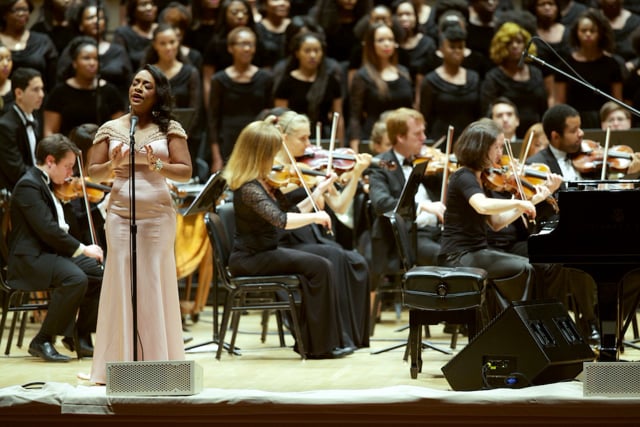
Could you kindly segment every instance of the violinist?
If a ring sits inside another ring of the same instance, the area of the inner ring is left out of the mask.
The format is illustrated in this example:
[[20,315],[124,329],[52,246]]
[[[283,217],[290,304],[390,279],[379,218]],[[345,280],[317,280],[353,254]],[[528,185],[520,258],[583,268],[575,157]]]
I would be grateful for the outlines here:
[[531,218],[535,218],[535,204],[543,200],[550,194],[543,186],[534,196],[532,200],[493,198],[486,195],[487,185],[482,178],[483,171],[498,161],[503,154],[504,136],[500,127],[490,119],[483,119],[470,124],[462,133],[455,145],[455,152],[460,168],[451,175],[448,187],[447,200],[439,259],[441,265],[485,268],[488,278],[495,288],[498,305],[494,310],[490,310],[490,315],[494,315],[512,301],[525,300],[534,297],[535,272],[527,258],[520,256],[492,249],[488,245],[486,227],[498,230],[520,219],[523,214]]
[[276,155],[282,146],[282,135],[274,123],[275,119],[272,115],[264,121],[252,122],[241,131],[223,174],[230,188],[234,193],[233,199],[236,230],[232,252],[229,259],[229,269],[233,275],[252,275],[295,274],[301,277],[301,317],[303,346],[309,358],[338,358],[352,353],[353,349],[347,347],[343,340],[341,320],[335,304],[337,297],[336,287],[338,282],[332,262],[326,258],[301,250],[282,247],[278,241],[278,232],[315,224],[331,227],[331,219],[324,210],[312,211],[312,206],[322,207],[322,194],[331,183],[331,178],[319,184],[311,195],[316,203],[308,198],[296,204],[291,205],[282,192],[267,182]]
[[[425,130],[426,123],[421,113],[410,108],[400,108],[390,112],[386,119],[387,133],[392,145],[391,149],[377,156],[380,159],[402,165],[395,170],[377,169],[371,171],[370,180],[370,198],[376,217],[373,222],[372,231],[372,250],[374,273],[387,274],[397,272],[399,267],[393,236],[383,216],[387,212],[394,209],[401,195],[405,183],[413,168],[412,162],[420,153],[426,139]],[[439,248],[440,230],[438,223],[442,221],[446,207],[440,200],[440,180],[438,176],[431,175],[425,177],[415,196],[416,205],[417,243],[417,261],[419,265],[436,265]]]
[[[49,362],[65,362],[70,360],[69,356],[59,353],[54,346],[56,335],[63,335],[62,344],[72,352],[78,344],[80,356],[90,357],[94,354],[90,335],[95,331],[102,273],[103,250],[97,245],[85,245],[68,233],[69,227],[65,220],[61,204],[54,195],[50,185],[63,183],[72,173],[79,150],[67,137],[55,134],[40,140],[36,150],[37,166],[28,170],[17,183],[12,194],[10,210],[12,227],[9,236],[8,278],[14,288],[35,291],[53,288],[46,316],[40,329],[29,345],[28,353]],[[73,339],[76,330],[78,341]]]
[[[337,299],[337,309],[341,322],[343,345],[349,347],[360,348],[369,346],[369,301],[370,279],[367,261],[360,253],[346,248],[342,242],[341,235],[345,233],[342,228],[334,227],[336,234],[335,240],[325,235],[316,224],[309,225],[283,232],[279,242],[281,246],[321,256],[331,262],[334,275],[334,281]],[[344,214],[351,205],[359,185],[359,180],[364,170],[369,166],[371,159],[370,154],[355,154],[348,171],[342,171],[341,179],[347,172],[351,175],[349,180],[340,190],[331,182],[334,178],[321,178],[316,187],[324,187],[321,203],[332,218],[332,224],[338,224],[337,215]],[[310,123],[308,117],[289,110],[279,117],[278,124],[283,133],[283,146],[276,156],[276,162],[287,165],[290,163],[284,146],[294,156],[301,156],[309,147]],[[306,195],[302,188],[286,193],[287,198],[292,204],[301,201]],[[325,185],[328,179],[331,185]],[[347,167],[346,163],[340,167]]]
[[[627,130],[631,128],[631,114],[629,111],[613,101],[609,101],[604,103],[600,110],[601,127],[605,131],[608,127],[612,130]],[[640,171],[640,153],[633,153],[630,164],[625,172],[627,175],[638,174]]]
[[[584,133],[581,127],[581,118],[579,112],[574,108],[566,104],[557,104],[546,111],[543,117],[543,127],[550,145],[535,155],[527,159],[527,163],[542,163],[548,165],[552,173],[562,175],[565,181],[573,181],[582,179],[582,175],[575,168],[572,161],[572,155],[580,152]],[[596,316],[594,307],[596,303],[596,286],[591,277],[585,274],[586,278],[579,280],[567,280],[566,284],[568,288],[564,293],[568,292],[572,294],[582,316],[581,322],[586,334],[593,336],[598,333]],[[623,287],[624,291],[623,313],[628,313],[636,308],[630,306],[635,299],[639,288],[636,281],[625,279]],[[556,213],[544,203],[538,206],[538,212],[539,224],[556,218]],[[565,190],[567,185],[563,182],[559,187],[550,189],[557,196],[557,190]],[[545,293],[560,295],[562,291],[546,289]]]
[[[572,107],[566,104],[557,104],[547,110],[543,116],[543,129],[550,144],[544,149],[526,159],[526,164],[541,163],[549,166],[551,172],[562,176],[564,181],[574,181],[582,179],[582,174],[573,166],[572,157],[580,152],[584,133],[581,127],[581,119],[579,113]],[[556,214],[544,204],[538,207],[539,223],[554,218]],[[558,189],[565,190],[566,185],[563,181],[559,186],[550,188],[553,195]]]

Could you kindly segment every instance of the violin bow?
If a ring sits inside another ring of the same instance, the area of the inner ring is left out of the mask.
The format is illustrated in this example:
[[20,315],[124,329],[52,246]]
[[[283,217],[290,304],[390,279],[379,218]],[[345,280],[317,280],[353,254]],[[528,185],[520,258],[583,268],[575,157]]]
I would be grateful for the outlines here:
[[449,125],[446,140],[445,155],[445,159],[443,173],[441,192],[441,201],[443,204],[446,203],[446,194],[448,183],[449,173],[448,168],[451,151],[452,139],[453,141],[454,127],[451,125]]
[[[318,213],[320,210],[312,196],[311,192],[305,181],[301,171],[298,167],[294,157],[291,153],[283,139],[282,144],[284,149],[290,161],[292,166],[300,181],[301,185],[304,189],[310,201],[315,212]],[[328,234],[333,235],[332,230],[328,229],[327,232]]]
[[[522,199],[524,199],[525,195],[520,177],[515,166],[512,148],[508,139],[505,139],[505,146],[510,163],[512,172],[513,170],[515,182]],[[526,228],[528,228],[527,220],[525,218],[523,214],[521,217],[523,221]],[[531,219],[530,222],[535,223],[535,219]]]
[[96,245],[97,238],[94,227],[90,209],[89,201],[87,193],[83,169],[82,152],[76,158],[78,165],[83,196],[86,213],[90,231],[91,241],[93,245]]
[[317,148],[321,148],[321,131],[322,125],[320,121],[319,120],[316,124],[316,146]]
[[333,153],[335,146],[335,141],[339,116],[339,113],[335,112],[334,111],[333,115],[331,131],[329,151],[327,168],[326,173],[329,177],[333,171]]
[[534,134],[533,130],[529,136],[524,152],[522,153],[522,157],[519,161],[521,166],[520,174],[524,172],[525,162],[528,156],[529,151],[531,146]]
[[605,137],[605,144],[603,154],[603,158],[602,162],[603,162],[601,174],[601,180],[605,180],[606,178],[606,173],[608,157],[608,153],[610,140],[610,127],[607,127]]

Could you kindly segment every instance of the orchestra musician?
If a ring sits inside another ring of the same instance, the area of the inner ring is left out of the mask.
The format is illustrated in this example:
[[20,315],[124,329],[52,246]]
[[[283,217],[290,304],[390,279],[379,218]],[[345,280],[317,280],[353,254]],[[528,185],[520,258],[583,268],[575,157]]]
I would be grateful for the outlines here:
[[[71,358],[59,353],[54,346],[56,335],[63,335],[63,346],[72,351],[79,345],[79,356],[92,357],[91,333],[95,331],[102,270],[100,264],[103,260],[103,250],[97,245],[85,245],[68,233],[69,227],[65,221],[62,204],[54,194],[53,186],[61,185],[72,173],[80,150],[63,135],[54,134],[41,140],[36,149],[36,167],[29,169],[18,181],[12,193],[10,209],[12,226],[9,236],[8,278],[13,288],[31,291],[52,289],[46,316],[38,332],[29,345],[28,353],[49,362],[66,362]],[[77,332],[78,342],[73,338]]]
[[450,177],[447,194],[447,208],[445,212],[439,259],[441,265],[485,268],[489,281],[496,287],[499,306],[493,309],[489,308],[489,315],[493,317],[500,308],[505,308],[511,301],[526,300],[534,297],[535,271],[525,257],[493,249],[488,246],[486,229],[488,224],[493,230],[499,230],[526,215],[530,218],[535,218],[535,204],[545,199],[551,192],[542,185],[530,200],[515,198],[509,199],[488,197],[485,193],[489,187],[482,178],[484,170],[499,162],[503,154],[504,134],[499,126],[490,119],[485,118],[470,124],[462,133],[455,145],[455,152],[459,167]]
[[[130,113],[105,123],[99,128],[89,153],[88,169],[91,178],[98,182],[115,176],[109,198],[105,223],[106,236],[109,256],[106,261],[96,337],[96,345],[90,381],[97,384],[106,384],[106,361],[184,360],[184,349],[174,248],[176,233],[176,213],[167,180],[185,182],[191,178],[192,166],[185,131],[179,123],[171,119],[172,94],[169,81],[158,68],[149,64],[136,73],[129,89]],[[133,323],[131,259],[131,214],[130,179],[132,139],[134,144],[135,219],[137,230],[137,263],[140,267],[136,278],[137,312],[136,345],[134,341]],[[140,354],[134,354],[137,347]]]
[[[275,187],[269,179],[276,155],[282,147],[282,133],[275,125],[275,117],[269,116],[263,121],[252,122],[241,131],[223,174],[229,187],[233,192],[233,199],[236,230],[232,252],[229,259],[229,269],[233,275],[254,275],[297,274],[301,279],[301,308],[300,313],[302,334],[303,346],[308,358],[339,358],[352,353],[353,349],[344,343],[341,321],[336,302],[338,297],[336,287],[339,282],[334,265],[330,260],[306,251],[279,246],[278,240],[279,230],[291,230],[311,224],[318,224],[325,227],[331,227],[331,219],[323,209],[324,199],[322,195],[335,180],[335,176],[320,182],[308,197],[296,205],[291,205],[280,189]],[[298,350],[298,342],[293,349]]]
[[[370,281],[368,264],[365,258],[357,251],[345,249],[337,240],[325,235],[315,223],[291,230],[287,230],[281,235],[279,246],[300,250],[321,256],[331,261],[335,273],[338,311],[341,320],[344,345],[357,348],[369,347],[369,299]],[[325,209],[328,213],[344,214],[351,204],[358,188],[360,178],[371,162],[371,154],[353,154],[353,161],[343,162],[340,179],[350,173],[349,179],[340,191],[332,184],[323,194]],[[303,156],[306,149],[310,148],[309,140],[310,134],[310,122],[307,116],[288,110],[278,118],[278,125],[283,131],[283,143],[294,158]],[[307,193],[299,185],[298,188],[286,193],[286,197],[294,204],[304,199]],[[284,145],[276,156],[276,164],[291,165]],[[305,162],[300,165],[305,169]]]
[[[385,122],[391,146],[389,150],[376,156],[379,159],[401,165],[394,170],[370,168],[369,196],[375,216],[371,228],[371,249],[372,301],[378,286],[389,276],[397,274],[400,270],[400,263],[392,231],[388,222],[382,215],[395,208],[401,196],[403,188],[413,170],[413,162],[420,154],[426,139],[425,131],[426,123],[422,114],[417,110],[406,108],[400,108],[387,113]],[[418,265],[436,265],[439,250],[440,230],[438,223],[442,221],[446,207],[440,200],[441,178],[434,174],[425,176],[415,195],[415,214],[416,234],[411,230],[412,238],[416,239],[417,256],[416,261]]]
[[[372,248],[374,255],[374,264],[386,264],[386,260],[393,259],[397,260],[397,256],[393,255],[395,246],[389,246],[388,243],[394,240],[390,230],[382,217],[385,213],[394,209],[400,197],[406,181],[413,167],[413,162],[420,154],[426,138],[425,131],[426,124],[423,115],[415,109],[399,108],[388,113],[386,120],[387,133],[392,145],[391,149],[377,156],[380,159],[403,166],[394,170],[382,169],[371,169],[369,194],[376,217],[372,227]],[[416,205],[417,243],[418,241],[417,260],[418,265],[436,265],[439,248],[440,230],[438,223],[442,221],[446,207],[440,200],[440,181],[438,176],[432,175],[425,177],[415,196]],[[387,255],[376,260],[376,253]],[[391,272],[399,270],[399,263],[397,268],[390,268]]]

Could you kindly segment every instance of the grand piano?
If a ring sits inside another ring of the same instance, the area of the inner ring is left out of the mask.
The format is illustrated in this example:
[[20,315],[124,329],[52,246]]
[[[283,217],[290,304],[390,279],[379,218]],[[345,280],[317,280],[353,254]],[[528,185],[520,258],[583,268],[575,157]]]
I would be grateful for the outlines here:
[[530,263],[559,263],[585,271],[592,276],[597,285],[601,338],[599,361],[618,361],[622,340],[621,288],[620,283],[623,276],[630,271],[640,267],[640,180],[617,180],[615,181],[582,181],[570,182],[566,191],[560,191],[558,195],[559,215],[558,219],[543,226],[540,232],[529,237],[528,246]]

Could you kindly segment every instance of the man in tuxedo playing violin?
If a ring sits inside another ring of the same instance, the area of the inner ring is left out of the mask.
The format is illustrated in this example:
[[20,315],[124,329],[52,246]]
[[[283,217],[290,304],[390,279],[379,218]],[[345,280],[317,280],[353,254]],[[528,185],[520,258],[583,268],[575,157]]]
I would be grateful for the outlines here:
[[35,147],[40,133],[36,122],[33,113],[41,107],[44,97],[44,90],[43,81],[40,74],[37,70],[29,68],[18,68],[13,72],[11,82],[15,98],[14,104],[0,119],[0,187],[11,191],[20,177],[31,167],[35,165]]
[[[13,189],[10,207],[12,229],[9,234],[8,280],[11,287],[29,291],[52,289],[47,314],[39,331],[30,343],[28,351],[32,355],[51,362],[64,362],[70,360],[68,356],[58,353],[54,346],[55,335],[63,335],[63,345],[73,352],[79,344],[78,355],[88,357],[92,356],[91,333],[95,331],[102,273],[103,250],[97,245],[85,245],[68,233],[68,226],[65,221],[61,203],[54,194],[53,186],[62,184],[72,174],[79,149],[65,137],[59,134],[54,134],[40,141],[36,149],[36,166],[28,170],[18,181]],[[73,339],[77,332],[78,341]]]
[[[426,139],[425,130],[426,123],[422,114],[414,109],[400,108],[389,113],[386,118],[387,132],[393,148],[375,157],[402,166],[392,170],[379,168],[371,169],[369,195],[375,215],[372,227],[372,271],[378,275],[383,274],[397,273],[400,269],[394,237],[387,220],[382,216],[396,207],[404,186],[413,168],[412,163],[420,153]],[[425,176],[415,196],[415,220],[417,228],[417,264],[422,265],[437,265],[437,258],[439,251],[440,228],[437,224],[442,221],[446,207],[440,200],[440,191],[441,177],[432,175]]]

